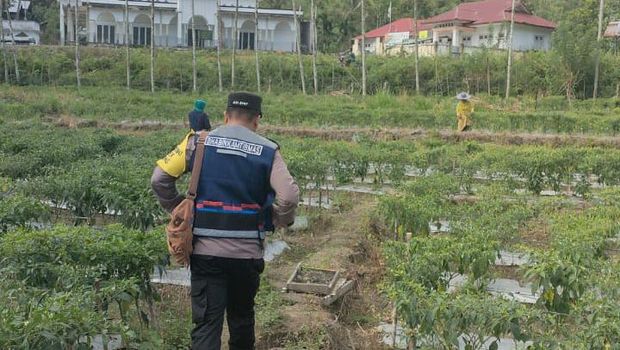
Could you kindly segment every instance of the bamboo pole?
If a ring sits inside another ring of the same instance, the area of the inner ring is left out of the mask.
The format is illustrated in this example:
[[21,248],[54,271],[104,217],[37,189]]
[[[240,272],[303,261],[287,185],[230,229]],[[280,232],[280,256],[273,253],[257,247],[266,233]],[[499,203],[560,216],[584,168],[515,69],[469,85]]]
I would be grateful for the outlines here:
[[595,67],[594,86],[593,95],[593,99],[597,99],[599,82],[600,66],[600,59],[601,51],[600,44],[602,37],[602,32],[604,9],[604,0],[600,0],[598,20],[597,44],[597,49]]
[[418,44],[419,39],[418,26],[417,5],[418,1],[414,0],[414,23],[416,36],[415,39],[415,82],[416,94],[420,95],[420,90],[419,69],[419,42]]
[[231,88],[234,89],[235,85],[235,69],[236,51],[236,47],[238,43],[238,18],[239,0],[236,0],[235,12],[234,21],[233,35],[232,46],[232,53],[231,76]]
[[361,0],[361,20],[362,42],[362,96],[366,96],[367,91],[366,90],[366,70],[365,35],[365,15],[364,0]]
[[317,37],[316,22],[316,18],[318,9],[319,8],[315,7],[314,0],[311,0],[311,22],[312,44],[312,58],[313,72],[314,94],[317,95],[318,93],[318,88],[317,67],[316,63],[317,61]]
[[126,59],[126,88],[130,90],[131,82],[130,58],[130,48],[129,39],[130,35],[129,26],[129,0],[125,0],[125,14],[124,18],[125,26],[125,37]]
[[[7,61],[6,48],[4,40],[4,31],[2,22],[0,19],[0,36],[1,40],[0,44],[1,46],[3,59],[4,73],[4,83],[7,84],[9,83],[9,75]],[[1,20],[1,15],[4,9],[4,0],[0,0],[0,18]]]
[[510,95],[510,91],[512,60],[513,39],[514,21],[515,4],[515,0],[512,0],[511,9],[512,7],[511,13],[510,32],[508,46],[509,50],[508,51],[507,76],[506,83],[506,93],[505,98],[508,99]]
[[191,0],[191,18],[192,24],[191,22],[192,38],[192,68],[193,88],[193,92],[196,92],[197,88],[197,81],[196,58],[196,39],[195,20],[194,15],[195,17],[195,0]]
[[303,63],[301,53],[301,37],[300,33],[296,7],[295,0],[292,0],[292,4],[293,8],[294,18],[296,40],[296,47],[299,65],[300,74],[302,89],[303,94],[306,95],[305,79],[304,72]]
[[260,93],[261,91],[261,87],[260,68],[259,64],[258,43],[258,36],[259,32],[258,27],[258,12],[259,0],[255,0],[255,9],[254,13],[255,17],[255,29],[254,44],[255,58],[256,74],[257,88],[257,92]]
[[155,26],[154,25],[154,16],[155,0],[151,0],[151,29],[150,62],[150,78],[151,92],[153,93],[155,92],[154,69],[155,44],[154,41],[155,38],[154,33]]
[[75,4],[74,19],[75,20],[74,27],[75,54],[75,58],[76,78],[78,91],[80,90],[81,86],[80,62],[79,42],[78,23],[78,1],[80,0],[75,0]]
[[12,52],[15,70],[17,84],[18,83],[19,85],[20,81],[20,75],[17,57],[15,37],[14,35],[14,31],[12,25],[12,21],[9,10],[8,6],[7,5],[6,11],[7,18],[9,25],[9,29],[11,38],[12,46]]
[[218,74],[219,92],[223,91],[222,73],[221,64],[221,53],[220,55],[221,47],[221,42],[222,38],[221,29],[220,8],[220,4],[221,0],[217,0],[216,5],[217,6],[216,13],[216,18],[217,22],[216,26],[217,34],[217,64]]

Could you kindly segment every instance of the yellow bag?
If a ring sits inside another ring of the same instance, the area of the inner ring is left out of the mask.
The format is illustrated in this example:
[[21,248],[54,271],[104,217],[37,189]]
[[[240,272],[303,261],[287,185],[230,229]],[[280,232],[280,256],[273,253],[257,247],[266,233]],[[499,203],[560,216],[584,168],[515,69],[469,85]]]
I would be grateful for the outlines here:
[[190,257],[193,250],[193,223],[196,193],[204,155],[205,141],[208,134],[205,130],[199,133],[198,142],[195,153],[189,188],[186,197],[173,211],[169,222],[166,227],[168,250],[171,255],[176,262],[185,266],[189,266],[190,262]]

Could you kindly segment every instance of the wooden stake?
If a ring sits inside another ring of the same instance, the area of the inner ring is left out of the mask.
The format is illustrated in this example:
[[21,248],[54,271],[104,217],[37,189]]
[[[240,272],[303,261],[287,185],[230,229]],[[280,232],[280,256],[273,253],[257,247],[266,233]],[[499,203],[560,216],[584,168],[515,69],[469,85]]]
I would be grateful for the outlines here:
[[219,92],[223,91],[222,73],[221,64],[221,59],[220,55],[221,47],[222,36],[221,29],[220,8],[220,4],[221,0],[217,0],[216,18],[217,22],[216,26],[217,34],[217,62],[218,74]]
[[238,30],[237,32],[238,24],[238,14],[239,0],[236,0],[235,14],[234,18],[233,39],[232,55],[231,76],[231,88],[235,89],[234,88],[235,84],[235,70],[236,48],[238,41]]
[[512,0],[512,5],[510,29],[509,41],[508,46],[509,44],[508,57],[507,71],[506,88],[506,93],[505,98],[508,99],[510,95],[510,82],[511,78],[512,58],[513,35],[514,25],[515,0]]
[[80,90],[81,86],[80,63],[79,43],[78,22],[79,17],[78,16],[78,1],[80,0],[75,0],[75,5],[74,17],[75,22],[74,27],[75,54],[75,58],[76,78],[78,91]]
[[311,22],[312,44],[312,56],[313,72],[314,94],[317,95],[318,93],[318,85],[317,68],[316,64],[317,58],[317,36],[316,23],[317,9],[314,4],[314,0],[311,0]]
[[301,53],[301,42],[300,44],[301,37],[300,33],[298,20],[297,15],[297,11],[295,3],[295,0],[292,0],[295,27],[296,43],[296,47],[298,58],[299,64],[300,74],[302,89],[303,94],[306,95],[305,81],[303,63]]
[[130,89],[131,80],[130,63],[130,48],[129,39],[130,35],[129,26],[129,9],[128,0],[125,0],[125,16],[124,20],[125,24],[125,36],[126,58],[126,89]]
[[594,87],[593,94],[593,99],[597,99],[599,81],[600,67],[600,56],[601,52],[600,44],[602,37],[603,16],[604,14],[604,0],[600,0],[599,14],[598,19],[597,45],[597,49],[595,65]]
[[255,0],[255,35],[254,40],[255,62],[256,72],[257,92],[260,93],[261,91],[261,84],[260,71],[258,51],[258,42],[259,44],[258,37],[259,33],[258,26],[258,12],[259,0]]
[[416,94],[420,95],[419,67],[419,45],[418,41],[419,39],[418,26],[417,5],[418,1],[414,0],[414,23],[416,36],[415,39],[415,82]]
[[12,25],[12,19],[11,19],[8,7],[11,5],[7,3],[7,5],[6,12],[9,25],[9,28],[11,36],[12,46],[12,51],[16,76],[16,80],[19,85],[20,81],[20,75],[18,63],[17,59],[16,44],[14,35],[14,31]]
[[362,96],[366,96],[366,64],[365,41],[365,15],[364,0],[361,0],[361,20],[362,42],[362,51]]
[[[4,83],[7,84],[9,83],[9,75],[7,61],[6,49],[4,41],[4,35],[3,26],[0,22],[0,35],[1,41],[0,43],[2,51],[3,58],[4,72]],[[0,0],[0,16],[4,9],[4,0]]]
[[151,92],[154,93],[155,91],[154,68],[155,45],[154,40],[155,36],[154,35],[155,26],[154,25],[154,8],[155,0],[151,0],[151,33],[150,60],[150,74]]
[[193,88],[193,92],[196,92],[197,88],[197,81],[196,58],[196,41],[195,18],[195,0],[191,0],[191,17],[192,25],[191,23],[192,37],[192,66]]

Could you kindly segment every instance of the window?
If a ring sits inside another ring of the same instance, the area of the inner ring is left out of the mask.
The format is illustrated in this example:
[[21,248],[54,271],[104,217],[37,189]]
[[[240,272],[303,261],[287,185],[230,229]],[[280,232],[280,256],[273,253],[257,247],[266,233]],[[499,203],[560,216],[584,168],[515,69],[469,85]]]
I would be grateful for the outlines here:
[[114,44],[115,42],[115,26],[113,25],[97,25],[96,42],[99,43]]
[[139,46],[147,46],[151,44],[151,28],[149,27],[133,27],[133,44]]
[[247,32],[240,32],[239,35],[238,45],[238,49],[245,50],[254,50],[255,33]]
[[[197,48],[204,48],[210,46],[213,39],[213,30],[209,29],[196,29],[196,38],[197,36],[196,45]],[[188,46],[192,47],[192,30],[190,25],[187,36],[188,38]]]
[[544,39],[544,37],[540,35],[536,35],[535,37],[535,41],[543,41]]

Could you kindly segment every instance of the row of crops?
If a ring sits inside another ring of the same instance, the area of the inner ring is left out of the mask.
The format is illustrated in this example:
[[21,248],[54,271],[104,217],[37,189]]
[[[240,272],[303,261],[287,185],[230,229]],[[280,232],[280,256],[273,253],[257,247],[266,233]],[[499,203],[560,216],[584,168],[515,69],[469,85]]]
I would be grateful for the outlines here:
[[[466,349],[498,349],[500,343],[518,344],[534,349],[617,349],[620,345],[620,311],[617,302],[620,291],[620,263],[617,258],[617,243],[620,238],[620,207],[617,202],[618,189],[601,191],[596,201],[585,206],[558,198],[533,202],[524,196],[517,196],[508,188],[496,185],[486,186],[480,190],[476,201],[459,202],[452,199],[462,191],[456,178],[444,174],[415,180],[400,187],[398,194],[381,197],[377,217],[384,225],[380,232],[387,242],[384,246],[387,276],[383,288],[396,307],[398,317],[411,343],[434,349],[457,349],[459,343]],[[530,288],[535,300],[529,305],[508,292],[491,294],[490,286],[497,278],[512,278]],[[519,267],[497,267],[497,254],[506,249],[516,250],[528,255],[528,262]],[[429,223],[442,219],[450,222],[450,232],[438,234],[429,232]]]
[[[139,136],[126,135],[107,129],[66,129],[39,124],[9,122],[0,129],[0,171],[3,199],[0,209],[0,228],[48,218],[59,213],[51,213],[48,207],[62,209],[76,222],[95,223],[100,216],[112,215],[128,228],[147,229],[160,223],[163,213],[154,199],[148,182],[155,160],[167,153],[183,136],[184,131],[168,132],[162,131]],[[282,150],[292,172],[301,186],[310,191],[339,184],[364,183],[377,186],[385,184],[396,185],[414,177],[442,174],[451,174],[466,191],[473,192],[478,184],[491,181],[504,183],[515,189],[526,189],[535,195],[544,190],[564,191],[587,198],[593,187],[620,185],[620,150],[582,147],[507,146],[475,143],[449,143],[430,138],[419,142],[379,142],[361,139],[356,142],[334,141],[307,138],[301,139],[277,136],[276,140],[282,145]]]
[[[292,172],[306,191],[334,185],[362,182],[393,186],[397,190],[380,198],[376,216],[381,228],[387,276],[382,288],[393,302],[409,338],[428,348],[452,349],[459,341],[470,349],[495,348],[500,337],[525,342],[539,349],[615,349],[620,343],[620,316],[616,303],[620,289],[619,263],[610,256],[610,241],[619,234],[620,209],[615,188],[593,189],[596,184],[614,186],[620,183],[620,150],[580,147],[505,146],[473,143],[450,143],[430,138],[419,142],[377,142],[361,138],[354,142],[276,137]],[[178,341],[172,334],[165,338],[153,331],[152,307],[157,298],[147,279],[154,267],[165,264],[165,246],[159,225],[164,217],[151,192],[148,180],[155,160],[168,152],[183,137],[183,131],[126,134],[107,129],[63,129],[29,119],[0,123],[0,298],[7,301],[0,306],[0,348],[58,349],[87,347],[97,336],[120,335],[125,344],[160,348]],[[510,298],[493,297],[487,289],[493,280],[507,275],[529,285],[538,299],[535,305],[524,305]],[[500,270],[494,264],[499,252],[508,249],[527,253],[531,261],[515,271]],[[525,188],[535,195],[546,189],[568,189],[586,199],[586,203],[562,198],[541,199],[515,193],[515,189]],[[450,233],[434,235],[428,224],[448,221],[451,227]],[[91,225],[74,227],[58,226],[57,221]],[[460,202],[454,198],[474,193],[473,201]],[[531,239],[531,231],[544,231],[541,239]],[[467,282],[455,287],[454,282],[461,277]],[[104,226],[110,220],[123,225]],[[56,225],[39,231],[51,222]]]
[[[450,129],[455,127],[455,102],[453,98],[380,94],[364,98],[353,96],[307,96],[291,94],[278,95],[265,95],[263,109],[265,116],[262,122],[273,125],[307,126],[318,127],[332,126],[353,127],[392,127],[438,129]],[[34,117],[57,117],[70,116],[95,121],[109,122],[134,121],[165,121],[181,124],[192,105],[194,96],[168,92],[162,92],[152,95],[120,88],[99,89],[85,88],[78,93],[73,89],[30,87],[5,87],[0,92],[0,114],[6,118],[21,119],[25,116]],[[617,134],[620,130],[620,102],[616,99],[605,99],[576,101],[571,106],[561,97],[548,97],[540,99],[523,98],[506,101],[493,96],[481,96],[475,101],[474,129],[480,130],[561,133]],[[211,113],[214,121],[219,121],[226,105],[226,95],[213,92],[200,96],[208,101],[207,111]]]

